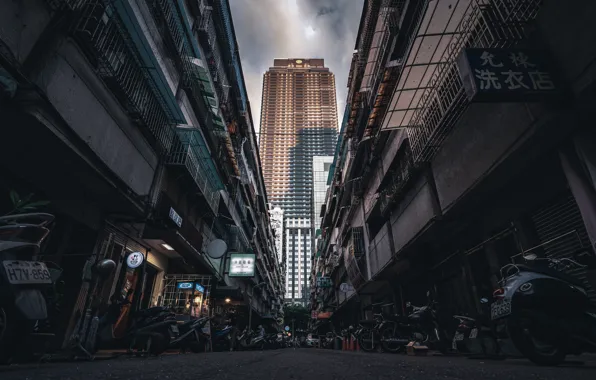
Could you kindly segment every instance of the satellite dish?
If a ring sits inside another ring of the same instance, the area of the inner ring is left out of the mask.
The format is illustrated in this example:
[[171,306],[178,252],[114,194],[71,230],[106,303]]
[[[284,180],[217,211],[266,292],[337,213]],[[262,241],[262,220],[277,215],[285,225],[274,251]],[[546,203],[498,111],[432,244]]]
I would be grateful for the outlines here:
[[224,256],[227,251],[228,248],[226,242],[220,239],[215,239],[209,243],[206,249],[206,251],[207,255],[213,259],[219,259]]

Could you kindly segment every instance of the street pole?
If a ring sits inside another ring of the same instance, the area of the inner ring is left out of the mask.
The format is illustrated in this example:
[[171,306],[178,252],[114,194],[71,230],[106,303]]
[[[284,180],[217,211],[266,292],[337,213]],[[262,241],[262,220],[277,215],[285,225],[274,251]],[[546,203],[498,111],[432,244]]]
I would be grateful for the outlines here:
[[[249,312],[248,330],[249,331],[253,330],[252,329],[251,325],[252,319],[252,293],[249,293],[249,306],[248,304]],[[254,287],[253,290],[254,292]]]
[[294,351],[296,347],[297,338],[295,330],[295,319],[292,319],[292,334],[294,338]]

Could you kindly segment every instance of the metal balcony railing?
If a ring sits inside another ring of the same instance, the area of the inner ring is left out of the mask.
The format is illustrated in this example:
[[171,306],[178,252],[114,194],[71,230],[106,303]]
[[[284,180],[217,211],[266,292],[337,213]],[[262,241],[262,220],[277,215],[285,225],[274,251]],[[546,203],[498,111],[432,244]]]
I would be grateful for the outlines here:
[[174,63],[181,76],[183,84],[189,86],[193,69],[190,59],[192,55],[190,48],[190,43],[187,38],[184,28],[182,24],[181,16],[178,12],[174,3],[170,0],[149,0],[147,5],[154,19],[156,25]]
[[247,239],[240,227],[233,225],[226,225],[226,227],[228,238],[227,242],[229,250],[240,252],[244,253],[250,251],[250,244]]
[[427,0],[425,9],[418,14],[417,30],[411,37],[407,48],[404,53],[402,73],[392,99],[393,109],[389,110],[381,129],[407,128],[415,162],[428,162],[432,159],[455,124],[459,119],[469,104],[457,68],[456,59],[464,48],[506,48],[514,45],[526,37],[527,25],[536,18],[542,2],[541,0],[463,0],[453,4],[436,0]]
[[79,0],[49,1],[50,6],[56,10],[76,10],[72,32],[73,36],[97,73],[131,117],[140,127],[148,139],[159,152],[166,153],[170,148],[174,134],[174,119],[166,105],[166,103],[148,69],[142,64],[142,60],[129,34],[114,7],[110,1],[94,0],[83,1]]
[[388,178],[388,182],[380,193],[378,200],[380,205],[380,210],[382,213],[386,212],[389,208],[399,197],[405,188],[409,184],[416,167],[409,146],[404,146],[400,151],[394,161],[393,166],[386,175]]
[[185,167],[191,177],[201,192],[214,213],[217,214],[218,210],[220,196],[219,189],[223,188],[215,166],[210,156],[206,154],[206,149],[200,149],[205,146],[198,130],[193,128],[182,128],[178,127],[176,133],[178,138],[171,151],[166,162],[169,165],[176,165]]

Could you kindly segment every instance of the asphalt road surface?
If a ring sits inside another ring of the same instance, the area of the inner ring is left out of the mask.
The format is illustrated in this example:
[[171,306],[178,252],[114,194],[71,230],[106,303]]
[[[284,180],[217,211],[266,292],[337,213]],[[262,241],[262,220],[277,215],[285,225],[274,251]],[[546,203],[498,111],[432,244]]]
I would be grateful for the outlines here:
[[596,363],[589,360],[581,364],[577,363],[555,368],[538,367],[525,360],[490,361],[486,360],[474,360],[458,357],[411,357],[403,355],[375,354],[309,349],[286,349],[277,351],[249,352],[227,352],[202,354],[168,355],[157,358],[123,358],[90,362],[62,363],[4,367],[0,367],[0,379],[5,380],[13,379],[26,380],[59,379],[87,380],[98,379],[163,379],[181,380],[192,379],[239,379],[243,380],[286,379],[296,380],[301,379],[349,380],[354,379],[406,379],[410,380],[465,379],[475,380],[486,379],[513,380],[563,379],[568,380],[596,379]]

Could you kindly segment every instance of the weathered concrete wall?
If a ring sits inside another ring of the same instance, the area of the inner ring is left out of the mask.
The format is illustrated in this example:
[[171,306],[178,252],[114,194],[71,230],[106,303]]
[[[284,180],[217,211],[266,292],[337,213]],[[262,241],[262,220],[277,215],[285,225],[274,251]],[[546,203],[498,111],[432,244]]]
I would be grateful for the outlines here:
[[[534,122],[539,123],[548,116],[549,111],[546,104],[500,103],[473,104],[456,126],[432,164],[440,200],[443,210],[449,209],[467,190],[471,188],[498,164],[500,160],[512,153],[516,141],[529,137],[524,135]],[[569,83],[572,91],[577,94],[587,87],[593,84],[596,77],[596,45],[590,42],[596,40],[596,24],[592,21],[596,10],[596,2],[587,0],[578,1],[570,8],[565,2],[545,1],[537,20],[538,32],[533,38],[537,45],[545,43],[564,81]]]
[[472,104],[458,123],[451,134],[444,143],[442,148],[432,163],[440,204],[444,212],[448,209],[470,188],[486,173],[490,171],[504,156],[508,154],[508,150],[522,135],[529,128],[532,118],[525,104],[493,103],[495,104]]
[[4,0],[1,2],[0,21],[0,39],[4,42],[14,55],[18,62],[22,62],[26,59],[34,45],[39,38],[50,21],[50,9],[45,0]]
[[409,192],[395,211],[391,213],[390,222],[393,237],[394,251],[397,253],[425,227],[435,216],[435,210],[433,206],[433,195],[430,185],[425,179],[421,178],[413,189]]
[[37,85],[45,91],[51,102],[73,130],[87,143],[108,167],[117,175],[137,194],[144,195],[149,193],[157,163],[157,156],[146,141],[136,125],[132,124],[127,116],[108,90],[91,69],[75,45],[66,39],[56,53],[50,57],[35,79]]

